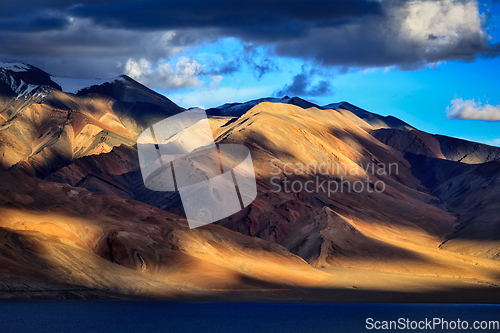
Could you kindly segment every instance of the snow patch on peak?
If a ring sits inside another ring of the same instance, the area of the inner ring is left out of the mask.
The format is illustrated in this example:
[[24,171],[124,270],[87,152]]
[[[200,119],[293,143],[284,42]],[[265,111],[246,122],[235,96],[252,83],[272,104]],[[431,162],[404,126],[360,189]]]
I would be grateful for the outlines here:
[[23,72],[31,70],[31,67],[28,65],[23,63],[9,62],[0,62],[0,69],[9,70],[13,72]]
[[41,86],[34,84],[29,84],[22,79],[18,79],[11,73],[4,71],[0,71],[0,80],[4,81],[10,88],[12,92],[17,95],[16,100],[23,96],[26,99],[33,92]]
[[71,78],[55,77],[51,76],[52,81],[58,84],[61,88],[63,92],[71,93],[75,94],[79,91],[92,86],[96,86],[101,85],[106,83],[110,83],[115,81],[124,80],[124,78],[120,76],[118,77],[114,77],[106,79],[77,79]]
[[20,80],[20,82],[18,86],[12,86],[10,87],[14,90],[15,88],[15,93],[18,95],[15,100],[17,100],[24,95],[25,99],[36,89],[37,89],[41,86],[36,85],[28,84],[22,80]]

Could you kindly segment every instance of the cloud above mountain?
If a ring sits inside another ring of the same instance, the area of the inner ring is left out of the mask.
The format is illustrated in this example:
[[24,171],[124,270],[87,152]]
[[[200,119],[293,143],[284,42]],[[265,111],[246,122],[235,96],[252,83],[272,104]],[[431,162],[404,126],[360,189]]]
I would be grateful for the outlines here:
[[[284,1],[276,0],[239,1],[219,0],[210,1],[196,0],[173,1],[145,0],[138,1],[92,0],[82,1],[42,0],[33,4],[24,0],[19,2],[7,1],[0,4],[0,26],[3,30],[0,39],[0,57],[4,60],[19,60],[32,63],[58,75],[62,72],[75,76],[111,76],[123,73],[131,63],[139,64],[143,59],[157,67],[174,56],[226,38],[234,38],[244,45],[239,58],[250,59],[249,54],[259,47],[267,52],[269,59],[274,56],[300,59],[321,66],[354,69],[381,67],[409,70],[450,60],[474,61],[478,56],[495,57],[500,53],[500,46],[490,42],[485,26],[488,18],[481,14],[477,0],[443,1],[349,0]],[[277,67],[271,62],[252,63],[258,77]],[[221,71],[235,72],[245,61],[219,63]],[[26,14],[25,8],[30,8],[30,15]],[[176,81],[175,70],[171,82]]]
[[130,59],[126,64],[125,69],[125,73],[131,77],[147,86],[151,86],[166,90],[175,89],[200,87],[203,83],[197,78],[203,71],[202,67],[195,59],[181,58],[177,63],[175,67],[168,63],[162,63],[155,67],[152,63],[145,59],[138,61]]
[[451,101],[451,105],[447,107],[446,111],[448,119],[464,119],[475,120],[496,121],[500,121],[500,105],[495,106],[487,104],[483,105],[480,101],[470,100],[463,100],[462,98],[458,98]]
[[287,95],[294,96],[318,96],[333,95],[333,88],[329,82],[325,80],[320,80],[316,85],[312,84],[311,80],[311,76],[303,71],[299,74],[295,75],[291,83],[285,86],[280,90],[274,93],[275,96],[280,97]]

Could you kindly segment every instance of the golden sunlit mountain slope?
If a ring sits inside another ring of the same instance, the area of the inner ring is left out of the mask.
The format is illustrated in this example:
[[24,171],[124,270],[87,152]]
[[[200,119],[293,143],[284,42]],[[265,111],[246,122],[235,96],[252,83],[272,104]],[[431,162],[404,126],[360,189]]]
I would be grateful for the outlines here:
[[[170,101],[127,78],[122,78],[79,90],[76,94],[63,92],[55,85],[42,85],[19,98],[6,94],[1,114],[4,120],[0,128],[2,166],[6,171],[0,171],[0,296],[6,298],[56,297],[61,298],[122,297],[152,297],[186,299],[257,299],[354,301],[411,301],[496,302],[500,279],[497,209],[500,170],[497,161],[477,165],[465,164],[451,158],[450,152],[468,150],[468,143],[453,147],[453,140],[436,138],[412,128],[400,129],[403,140],[414,144],[398,146],[394,136],[385,144],[368,121],[345,109],[301,108],[311,106],[299,99],[290,99],[293,103],[266,102],[255,105],[238,117],[213,115],[209,120],[215,142],[243,144],[250,150],[254,166],[258,193],[254,202],[241,211],[216,223],[189,230],[178,193],[150,191],[145,187],[140,173],[135,139],[147,126],[182,110]],[[201,167],[191,176],[206,180],[211,174]],[[383,119],[385,124],[407,127],[392,119]],[[491,148],[478,146],[476,152]]]
[[133,146],[137,137],[147,126],[159,120],[182,111],[182,109],[167,99],[125,76],[109,80],[99,85],[84,87],[75,94],[63,92],[47,73],[34,68],[19,72],[13,72],[0,68],[0,73],[6,82],[10,82],[10,92],[23,91],[10,97],[8,93],[3,94],[0,116],[0,168],[5,169],[20,170],[39,177],[43,177],[83,156],[108,152],[114,147],[123,144]]
[[[422,191],[423,185],[410,171],[411,166],[398,151],[384,145],[335,110],[302,109],[292,105],[264,103],[257,106],[238,119],[217,117],[210,120],[216,141],[226,143],[242,143],[251,149],[258,182],[259,196],[247,209],[218,223],[240,233],[284,246],[288,251],[302,258],[313,267],[329,274],[329,279],[347,282],[336,275],[339,269],[351,269],[354,275],[364,271],[373,274],[396,274],[401,276],[429,278],[439,277],[441,281],[489,281],[496,284],[500,272],[497,262],[459,254],[440,249],[440,245],[454,232],[457,225],[456,217],[448,213],[431,194]],[[51,175],[47,179],[143,201],[181,215],[180,200],[175,194],[150,191],[144,188],[141,177],[133,163],[120,164],[136,151],[122,146],[107,154],[85,157]],[[382,179],[386,187],[384,192],[328,192],[328,188],[320,188],[312,194],[304,190],[294,193],[291,189],[276,191],[276,184],[283,184],[284,177],[301,185],[318,177],[320,181],[330,181],[345,176],[351,180],[370,178],[371,184]],[[376,161],[379,169],[397,162],[397,173],[388,174],[366,171],[366,165]],[[319,166],[325,164],[331,169],[327,172],[319,173]],[[344,169],[336,168],[331,156],[344,165]],[[220,261],[208,254],[207,261]],[[325,280],[320,279],[316,282],[324,288]],[[380,280],[380,288],[390,289]],[[358,170],[355,175],[350,174],[350,170]],[[317,173],[313,173],[314,166],[318,167]],[[309,165],[310,170],[305,170],[304,165]],[[191,279],[186,273],[185,280]]]
[[[109,291],[117,294],[162,297],[208,292],[212,289],[263,289],[297,285],[313,287],[327,282],[328,274],[315,270],[300,258],[291,254],[279,245],[239,234],[222,227],[214,225],[192,230],[188,228],[186,220],[142,203],[103,194],[93,193],[81,188],[38,180],[26,175],[1,172],[0,198],[1,254],[0,275],[7,277],[17,277],[17,284],[26,281],[19,292],[42,292],[45,285],[52,283],[66,286],[61,291],[77,291],[81,288],[94,291]],[[12,286],[6,285],[3,289],[3,297],[12,294]],[[23,187],[16,187],[22,181]]]
[[[443,203],[423,189],[423,184],[412,173],[410,163],[403,158],[401,153],[381,143],[359,127],[334,110],[302,109],[291,105],[264,103],[255,107],[236,121],[215,131],[219,141],[243,143],[250,147],[260,184],[261,194],[247,211],[240,213],[242,217],[224,220],[221,224],[243,233],[280,243],[315,266],[330,265],[381,269],[403,274],[447,275],[448,253],[435,251],[455,230],[458,225],[456,217],[447,212]],[[346,181],[344,190],[329,191],[328,186],[316,186],[323,182],[336,181],[335,186],[347,180],[353,185],[356,181],[372,186],[383,180],[384,192],[366,188],[358,194],[354,188],[350,190]],[[328,172],[321,171],[320,166],[331,168]],[[477,247],[484,246],[478,240]],[[425,249],[430,249],[432,254],[426,253]],[[452,276],[461,274],[453,271]]]

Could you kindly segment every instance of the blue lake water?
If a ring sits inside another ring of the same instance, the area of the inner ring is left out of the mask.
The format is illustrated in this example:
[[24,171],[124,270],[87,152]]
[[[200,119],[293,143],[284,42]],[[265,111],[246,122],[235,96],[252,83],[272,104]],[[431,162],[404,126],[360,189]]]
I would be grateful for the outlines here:
[[[474,321],[500,321],[500,305],[389,304],[339,303],[248,303],[226,302],[215,303],[205,302],[118,302],[96,301],[0,301],[0,332],[232,332],[350,332],[391,331],[372,328],[367,330],[367,318],[373,318],[372,325],[377,321],[398,321],[401,317],[405,323],[411,325],[411,320],[415,322],[440,318],[449,322],[467,321],[470,329]],[[400,332],[462,332],[475,330],[444,329],[440,326],[434,329],[422,329],[392,330]],[[500,332],[496,328],[482,332]]]

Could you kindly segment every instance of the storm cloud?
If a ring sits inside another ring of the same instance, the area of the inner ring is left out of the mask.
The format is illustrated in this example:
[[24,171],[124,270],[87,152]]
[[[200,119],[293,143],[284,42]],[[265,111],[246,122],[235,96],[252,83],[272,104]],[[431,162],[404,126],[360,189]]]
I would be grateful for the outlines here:
[[291,83],[287,85],[281,90],[275,92],[274,95],[280,97],[287,95],[292,96],[318,96],[333,95],[333,89],[331,85],[328,81],[324,80],[319,81],[316,85],[311,83],[311,75],[309,75],[303,71],[302,73],[295,75]]
[[[207,1],[199,0],[169,1],[154,0],[144,1],[82,1],[42,0],[35,3],[26,1],[3,1],[0,5],[0,59],[30,62],[56,75],[104,77],[124,73],[131,63],[151,64],[151,68],[159,67],[164,62],[190,49],[216,42],[227,37],[235,38],[248,48],[242,48],[240,59],[219,64],[219,73],[214,69],[211,74],[231,73],[252,57],[247,54],[259,46],[268,52],[263,61],[252,63],[258,77],[277,68],[270,60],[273,56],[290,57],[309,61],[319,66],[353,69],[384,67],[406,70],[411,70],[449,60],[472,61],[480,56],[495,57],[500,53],[500,46],[490,43],[485,26],[488,18],[481,14],[477,0],[417,0],[413,1],[389,0],[319,0],[315,1],[281,0],[236,1],[222,0]],[[179,76],[174,68],[165,68],[165,73]],[[296,77],[289,89],[300,82],[300,77]],[[154,75],[142,66],[143,75]],[[318,91],[329,91],[324,84]],[[186,80],[188,87],[196,81]]]

